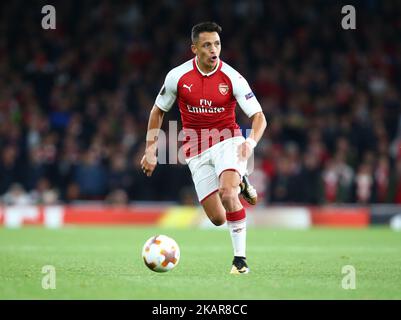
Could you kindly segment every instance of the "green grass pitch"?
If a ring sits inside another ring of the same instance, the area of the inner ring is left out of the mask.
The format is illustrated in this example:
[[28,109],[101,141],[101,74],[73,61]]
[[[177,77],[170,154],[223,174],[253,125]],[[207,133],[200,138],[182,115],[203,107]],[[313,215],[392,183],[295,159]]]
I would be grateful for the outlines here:
[[[332,229],[314,228],[306,231],[248,228],[248,239],[247,254],[251,273],[246,275],[229,275],[232,257],[231,240],[227,230],[193,229],[167,229],[128,227],[68,227],[58,230],[50,230],[39,227],[25,227],[15,230],[0,228],[0,299],[189,299],[193,300],[212,299],[401,299],[401,234],[386,228],[353,229]],[[181,248],[181,261],[175,269],[166,273],[155,273],[146,268],[141,258],[142,246],[149,237],[157,234],[165,234],[174,238]],[[56,289],[43,290],[42,285],[42,269],[43,265],[54,265],[56,272]],[[356,289],[344,290],[341,285],[344,275],[341,271],[344,265],[353,265],[356,272]]]

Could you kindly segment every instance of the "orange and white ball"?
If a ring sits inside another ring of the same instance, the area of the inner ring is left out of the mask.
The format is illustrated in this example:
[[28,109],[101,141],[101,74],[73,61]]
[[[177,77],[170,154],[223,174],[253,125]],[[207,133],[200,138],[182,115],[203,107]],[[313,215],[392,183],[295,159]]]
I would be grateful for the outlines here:
[[176,267],[179,261],[180,257],[180,250],[178,245],[175,240],[165,235],[157,235],[152,237],[147,240],[143,247],[142,253],[142,257],[146,266],[151,270],[157,272],[166,272]]

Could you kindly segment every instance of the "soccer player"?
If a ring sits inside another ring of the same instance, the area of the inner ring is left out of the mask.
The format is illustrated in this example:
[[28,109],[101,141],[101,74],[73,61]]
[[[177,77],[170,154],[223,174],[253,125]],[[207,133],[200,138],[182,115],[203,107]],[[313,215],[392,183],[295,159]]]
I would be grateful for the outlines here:
[[[220,60],[221,44],[220,35],[222,28],[214,22],[203,22],[192,27],[192,42],[191,49],[195,57],[173,69],[169,72],[150,112],[145,153],[141,161],[142,169],[147,176],[151,176],[156,166],[157,135],[162,124],[164,113],[169,111],[177,99],[186,140],[183,147],[187,163],[190,169],[198,198],[211,222],[216,225],[227,223],[231,235],[234,252],[234,257],[231,270],[232,274],[242,274],[250,272],[246,260],[246,213],[239,199],[239,193],[249,204],[256,204],[257,194],[247,178],[247,161],[262,136],[266,126],[266,120],[261,107],[245,79],[229,65]],[[243,111],[252,120],[252,131],[245,140],[235,119],[235,109],[237,102]]]

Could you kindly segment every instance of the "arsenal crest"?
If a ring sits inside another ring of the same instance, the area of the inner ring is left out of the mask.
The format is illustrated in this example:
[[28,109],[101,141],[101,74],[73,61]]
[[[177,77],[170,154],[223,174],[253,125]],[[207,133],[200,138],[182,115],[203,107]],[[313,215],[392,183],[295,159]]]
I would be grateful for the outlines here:
[[228,85],[224,83],[220,83],[218,87],[219,88],[219,92],[223,95],[226,95],[229,91],[229,87]]

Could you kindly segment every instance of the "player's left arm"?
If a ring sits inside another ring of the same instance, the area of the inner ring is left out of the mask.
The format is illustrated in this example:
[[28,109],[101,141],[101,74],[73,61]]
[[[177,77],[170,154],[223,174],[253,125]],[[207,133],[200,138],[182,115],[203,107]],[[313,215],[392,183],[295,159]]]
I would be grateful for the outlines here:
[[243,77],[239,75],[235,82],[233,82],[233,92],[236,99],[239,105],[246,115],[251,119],[252,123],[252,129],[249,135],[243,144],[240,145],[239,150],[239,154],[240,158],[248,159],[251,155],[255,147],[262,137],[267,125],[266,119],[264,115],[260,104],[256,98],[250,87],[248,83]]
[[256,142],[256,144],[260,141],[267,126],[267,122],[265,116],[262,111],[256,113],[251,117],[252,123],[252,129],[248,137],[249,141],[251,139]]
[[241,159],[248,159],[251,155],[255,147],[262,137],[267,125],[266,119],[262,111],[260,111],[251,116],[252,124],[252,129],[249,135],[243,144],[240,145],[239,154]]

